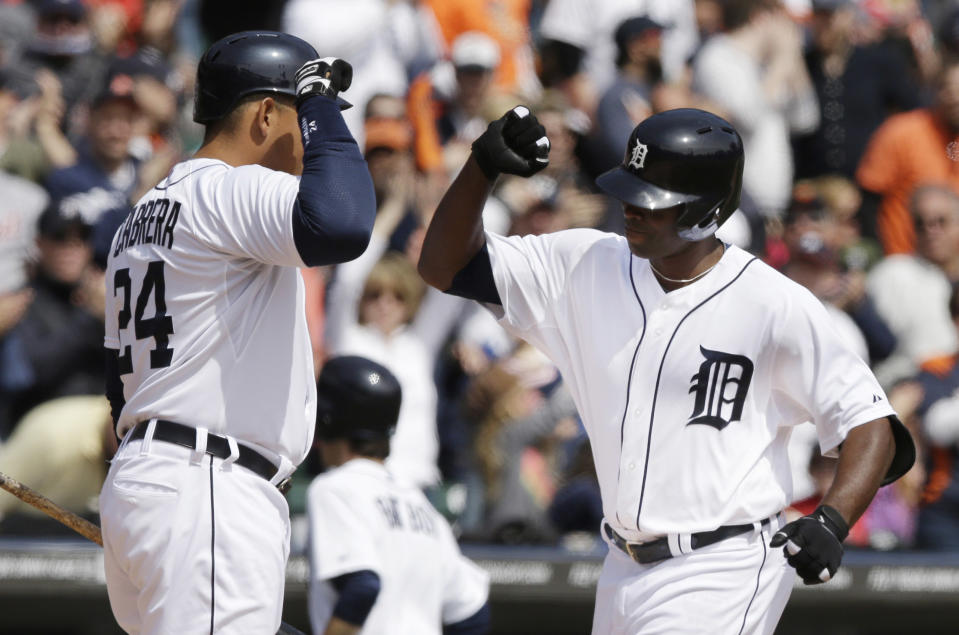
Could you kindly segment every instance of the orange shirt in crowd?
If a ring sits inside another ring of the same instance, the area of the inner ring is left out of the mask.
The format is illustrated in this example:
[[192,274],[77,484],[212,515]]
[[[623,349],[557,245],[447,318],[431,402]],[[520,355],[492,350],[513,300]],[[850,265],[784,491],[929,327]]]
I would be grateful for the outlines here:
[[887,119],[874,134],[861,160],[856,174],[857,180],[863,188],[882,196],[877,220],[879,237],[887,254],[910,253],[914,250],[916,240],[913,222],[908,207],[910,195],[917,186],[928,183],[946,183],[959,191],[959,136],[952,135],[930,109],[920,109],[894,115]]
[[501,61],[494,78],[494,85],[503,92],[518,92],[521,68],[529,54],[530,37],[528,19],[530,0],[487,0],[479,3],[475,0],[425,0],[433,12],[448,48],[457,36],[468,31],[480,31],[488,35],[497,42],[500,48]]
[[433,95],[433,84],[429,73],[423,73],[411,83],[407,97],[407,114],[413,129],[413,147],[417,168],[421,171],[427,173],[444,170],[442,143],[436,125],[436,121],[440,114],[441,105],[436,102]]

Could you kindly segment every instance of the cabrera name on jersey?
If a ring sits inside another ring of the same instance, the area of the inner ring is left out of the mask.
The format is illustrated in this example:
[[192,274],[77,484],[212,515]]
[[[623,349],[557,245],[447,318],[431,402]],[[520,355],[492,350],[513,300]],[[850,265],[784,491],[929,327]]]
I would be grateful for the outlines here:
[[175,200],[172,204],[169,198],[161,198],[140,204],[133,212],[128,215],[126,220],[118,231],[113,246],[112,254],[115,258],[121,251],[131,246],[142,244],[155,244],[169,249],[173,247],[174,236],[173,231],[179,218],[181,204]]

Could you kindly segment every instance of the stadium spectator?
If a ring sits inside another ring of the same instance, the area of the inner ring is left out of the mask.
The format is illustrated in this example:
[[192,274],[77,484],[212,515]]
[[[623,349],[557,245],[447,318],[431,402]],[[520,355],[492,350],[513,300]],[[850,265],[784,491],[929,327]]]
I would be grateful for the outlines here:
[[909,208],[909,197],[918,185],[929,182],[942,182],[959,188],[959,75],[959,58],[946,60],[937,79],[935,103],[930,107],[892,115],[873,134],[857,169],[856,179],[867,194],[864,206],[863,223],[868,225],[875,214],[877,234],[887,254],[911,253],[916,247],[916,236]]
[[[102,394],[61,397],[44,402],[31,409],[17,424],[12,435],[0,449],[0,465],[6,474],[22,482],[71,512],[88,515],[96,511],[96,501],[107,471],[108,461],[116,450],[117,443],[110,415],[109,404]],[[19,514],[47,519],[39,510],[11,496],[1,496],[0,501],[0,517],[4,520],[2,532],[12,532],[13,516]],[[58,526],[54,521],[48,521],[45,527]]]
[[391,221],[380,209],[373,232],[380,245],[372,243],[361,258],[338,266],[330,288],[326,328],[327,349],[331,355],[360,355],[384,365],[397,376],[403,391],[403,402],[387,465],[397,476],[423,488],[436,485],[440,479],[437,465],[438,443],[436,424],[437,395],[433,378],[434,358],[424,343],[407,327],[417,312],[425,291],[425,285],[407,256],[394,252],[382,256]]
[[53,72],[62,86],[62,95],[65,105],[64,128],[70,133],[83,127],[83,106],[93,100],[106,75],[112,48],[108,42],[101,51],[90,22],[90,13],[82,0],[41,0],[36,4],[37,26],[36,35],[23,52],[13,63],[22,72],[29,76],[35,76],[37,70],[44,68]]
[[596,162],[600,164],[592,169],[597,175],[619,163],[626,149],[626,141],[635,126],[653,113],[652,96],[654,87],[662,78],[661,45],[663,27],[646,16],[626,18],[615,30],[617,76],[611,85],[601,96],[597,109],[594,135],[598,143]]
[[488,100],[492,94],[492,77],[501,60],[499,48],[495,41],[483,33],[474,31],[462,34],[453,42],[450,63],[440,63],[430,71],[419,76],[411,84],[408,96],[408,112],[413,126],[415,155],[418,169],[430,176],[440,174],[443,187],[448,183],[447,160],[444,156],[444,149],[450,144],[467,145],[484,130],[488,121],[484,115]]
[[867,279],[867,290],[875,302],[877,310],[894,333],[898,343],[893,354],[873,368],[877,377],[885,386],[892,386],[896,381],[914,376],[920,364],[931,358],[955,353],[959,342],[948,313],[949,299],[952,288],[951,279],[959,275],[959,196],[947,185],[925,185],[917,188],[911,195],[910,206],[917,237],[916,254],[896,254],[888,256],[871,270]]
[[[833,325],[861,358],[869,362],[869,349],[864,333],[850,315],[861,305],[871,308],[871,304],[866,300],[864,275],[860,272],[846,272],[842,271],[835,246],[834,225],[819,197],[809,196],[794,199],[785,217],[784,240],[790,255],[790,260],[783,268],[783,273],[808,289],[822,302],[833,320]],[[885,325],[877,318],[878,325],[884,328],[886,339],[894,340]]]
[[[28,285],[29,277],[28,266],[33,257],[35,236],[38,219],[47,204],[47,195],[39,186],[18,177],[0,171],[0,255],[0,386],[14,386],[21,382],[21,376],[29,372],[27,365],[9,348],[8,337],[25,315],[32,301],[34,293]],[[6,400],[0,388],[0,441],[6,436],[13,425],[12,416],[5,411]]]
[[[921,390],[921,400],[916,413],[920,418],[922,436],[925,442],[928,474],[918,515],[917,548],[938,551],[959,551],[959,354],[926,360],[915,380]],[[959,332],[959,290],[953,290],[949,304],[950,314],[955,327]]]
[[822,198],[817,194],[813,183],[800,183],[795,187],[793,199],[785,219],[784,242],[791,258],[783,267],[784,273],[810,290],[821,300],[834,320],[836,327],[864,360],[874,364],[888,357],[896,347],[896,337],[877,311],[866,290],[866,275],[863,266],[850,266],[854,261],[849,251],[850,247],[841,241],[850,241],[848,234]]
[[531,352],[524,345],[511,358],[502,360],[475,378],[466,396],[466,407],[475,426],[476,461],[484,486],[484,519],[478,536],[498,543],[512,544],[554,542],[556,535],[547,512],[556,490],[558,472],[555,443],[577,435],[576,409],[566,389],[559,383],[541,384],[537,377],[545,368],[524,368],[515,362]]
[[469,0],[425,0],[425,4],[433,14],[447,47],[451,50],[459,36],[470,31],[483,33],[495,42],[501,58],[493,72],[493,83],[496,92],[510,95],[515,99],[530,101],[538,97],[541,86],[535,71],[535,61],[531,43],[529,17],[533,0],[502,0],[494,3]]
[[3,376],[6,383],[0,384],[0,407],[5,409],[4,436],[10,432],[9,427],[34,406],[56,397],[72,395],[96,395],[103,393],[105,357],[102,344],[105,288],[102,271],[92,264],[91,227],[79,214],[67,214],[53,202],[40,217],[37,244],[39,256],[31,287],[33,299],[23,318],[10,332],[3,342],[2,360],[22,370],[13,377]]
[[668,2],[649,0],[551,0],[546,6],[540,26],[542,67],[541,73],[544,85],[562,90],[573,107],[593,116],[600,97],[614,80],[616,69],[614,61],[617,54],[613,36],[616,28],[627,18],[644,15],[664,26],[662,58],[664,75],[670,81],[679,80],[698,42],[698,36],[693,0],[675,0]]
[[131,155],[130,148],[136,119],[140,112],[134,94],[134,79],[127,74],[114,74],[105,84],[92,103],[86,134],[79,142],[75,164],[51,172],[46,181],[47,189],[67,215],[81,216],[86,224],[92,226],[107,212],[126,214],[132,201],[155,183],[151,182],[146,187],[139,181],[141,161]]
[[695,58],[693,88],[719,105],[742,136],[744,147],[748,148],[743,178],[743,192],[758,208],[763,217],[779,217],[789,204],[794,172],[789,135],[812,131],[819,123],[817,100],[802,57],[802,35],[799,28],[776,0],[731,0],[722,4],[724,32],[713,37],[704,44]]
[[890,114],[914,109],[921,105],[917,78],[900,50],[883,41],[864,45],[857,43],[854,32],[857,8],[852,0],[813,0],[809,26],[811,46],[805,52],[805,62],[819,101],[820,124],[814,131],[796,140],[796,172],[798,177],[809,177],[835,173],[852,178],[871,135]]

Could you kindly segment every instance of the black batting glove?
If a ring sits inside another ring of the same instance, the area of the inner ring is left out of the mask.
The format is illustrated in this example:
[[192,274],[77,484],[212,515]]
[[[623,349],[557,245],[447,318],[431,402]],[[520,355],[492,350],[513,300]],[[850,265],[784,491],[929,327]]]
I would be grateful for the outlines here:
[[774,535],[770,543],[771,547],[783,547],[788,563],[795,569],[806,585],[820,584],[829,580],[834,576],[840,565],[843,553],[842,543],[849,533],[849,527],[838,511],[828,505],[821,505],[812,513],[787,524]]
[[501,173],[505,173],[528,177],[543,169],[548,165],[550,144],[543,127],[526,106],[516,106],[499,119],[489,124],[487,130],[472,143],[472,154],[488,179],[493,180]]
[[305,100],[314,95],[322,95],[337,101],[342,111],[353,105],[338,97],[339,93],[347,90],[351,85],[353,73],[352,66],[344,60],[333,57],[327,57],[308,61],[295,73],[294,78],[296,86],[296,104],[298,108]]

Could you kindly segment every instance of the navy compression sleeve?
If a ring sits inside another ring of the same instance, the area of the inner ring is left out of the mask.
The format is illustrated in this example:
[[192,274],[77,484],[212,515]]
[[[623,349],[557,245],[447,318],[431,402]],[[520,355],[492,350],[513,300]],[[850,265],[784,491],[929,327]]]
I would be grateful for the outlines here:
[[110,404],[113,422],[115,427],[120,415],[121,411],[125,404],[122,381],[120,377],[118,355],[119,357],[119,351],[109,348],[105,349],[106,355],[106,362],[105,375],[106,381],[105,390],[106,396]]
[[298,112],[304,148],[303,169],[293,215],[293,234],[296,247],[303,261],[309,266],[327,265],[355,259],[364,252],[370,239],[376,210],[376,204],[372,181],[365,162],[355,141],[346,126],[335,100],[316,94],[301,104]]
[[443,631],[443,635],[485,635],[490,632],[491,620],[490,610],[488,602],[475,613],[462,621],[451,624],[444,625]]
[[379,576],[371,570],[362,570],[341,575],[329,580],[339,596],[333,610],[333,615],[346,622],[359,626],[363,625],[374,605],[381,589],[381,584]]
[[473,257],[455,276],[449,289],[445,293],[483,302],[501,305],[501,300],[495,285],[487,244],[484,242],[481,248]]

